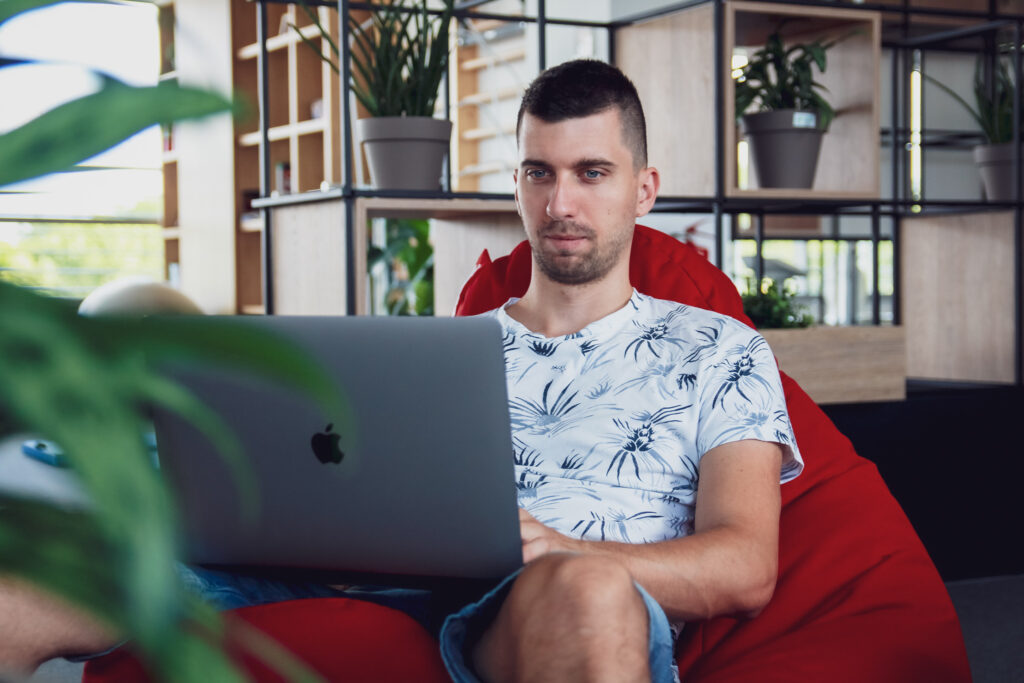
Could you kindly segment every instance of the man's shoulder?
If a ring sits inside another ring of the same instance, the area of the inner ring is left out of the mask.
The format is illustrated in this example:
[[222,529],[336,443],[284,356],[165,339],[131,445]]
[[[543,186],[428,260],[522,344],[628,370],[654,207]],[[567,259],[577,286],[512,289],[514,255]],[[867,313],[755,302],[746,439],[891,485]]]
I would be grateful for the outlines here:
[[637,310],[637,314],[666,320],[672,323],[689,327],[710,325],[738,333],[746,333],[757,334],[756,330],[744,323],[726,314],[712,310],[664,299],[638,294],[637,298],[641,303]]

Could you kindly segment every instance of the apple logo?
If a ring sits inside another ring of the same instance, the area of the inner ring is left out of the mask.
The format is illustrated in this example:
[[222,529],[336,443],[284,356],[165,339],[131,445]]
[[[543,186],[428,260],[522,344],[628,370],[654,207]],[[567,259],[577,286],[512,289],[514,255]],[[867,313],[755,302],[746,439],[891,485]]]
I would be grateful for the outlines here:
[[330,463],[340,464],[345,455],[340,447],[340,443],[341,435],[332,432],[333,427],[333,423],[326,425],[324,432],[314,434],[311,439],[311,445],[313,452],[321,463],[325,464]]

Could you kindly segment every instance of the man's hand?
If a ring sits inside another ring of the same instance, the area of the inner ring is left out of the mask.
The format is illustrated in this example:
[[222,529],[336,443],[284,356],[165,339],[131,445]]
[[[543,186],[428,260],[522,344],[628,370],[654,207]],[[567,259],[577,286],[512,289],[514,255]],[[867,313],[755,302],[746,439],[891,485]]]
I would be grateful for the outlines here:
[[520,507],[519,514],[521,530],[523,559],[524,564],[550,552],[584,552],[587,542],[568,537],[542,524],[524,509]]

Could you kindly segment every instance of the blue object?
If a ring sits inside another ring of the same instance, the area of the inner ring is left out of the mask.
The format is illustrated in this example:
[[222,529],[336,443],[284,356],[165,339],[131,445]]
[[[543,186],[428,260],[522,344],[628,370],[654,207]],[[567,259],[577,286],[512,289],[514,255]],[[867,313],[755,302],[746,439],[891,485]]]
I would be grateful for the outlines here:
[[52,466],[61,467],[67,467],[68,463],[61,448],[55,442],[38,439],[34,439],[23,442],[22,447],[22,452],[27,456],[35,459]]

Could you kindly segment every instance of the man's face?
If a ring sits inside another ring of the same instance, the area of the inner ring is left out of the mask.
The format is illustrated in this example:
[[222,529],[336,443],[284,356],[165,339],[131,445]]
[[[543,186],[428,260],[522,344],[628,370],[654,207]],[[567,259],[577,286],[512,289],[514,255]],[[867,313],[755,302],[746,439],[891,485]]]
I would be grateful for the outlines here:
[[624,142],[618,108],[611,108],[590,116],[549,123],[526,113],[522,121],[519,140],[519,164],[514,174],[516,185],[515,197],[533,253],[534,261],[543,275],[560,284],[578,285],[598,281],[618,267],[628,276],[628,258],[635,218],[649,211],[657,190],[657,173],[652,169],[635,169],[633,155]]

